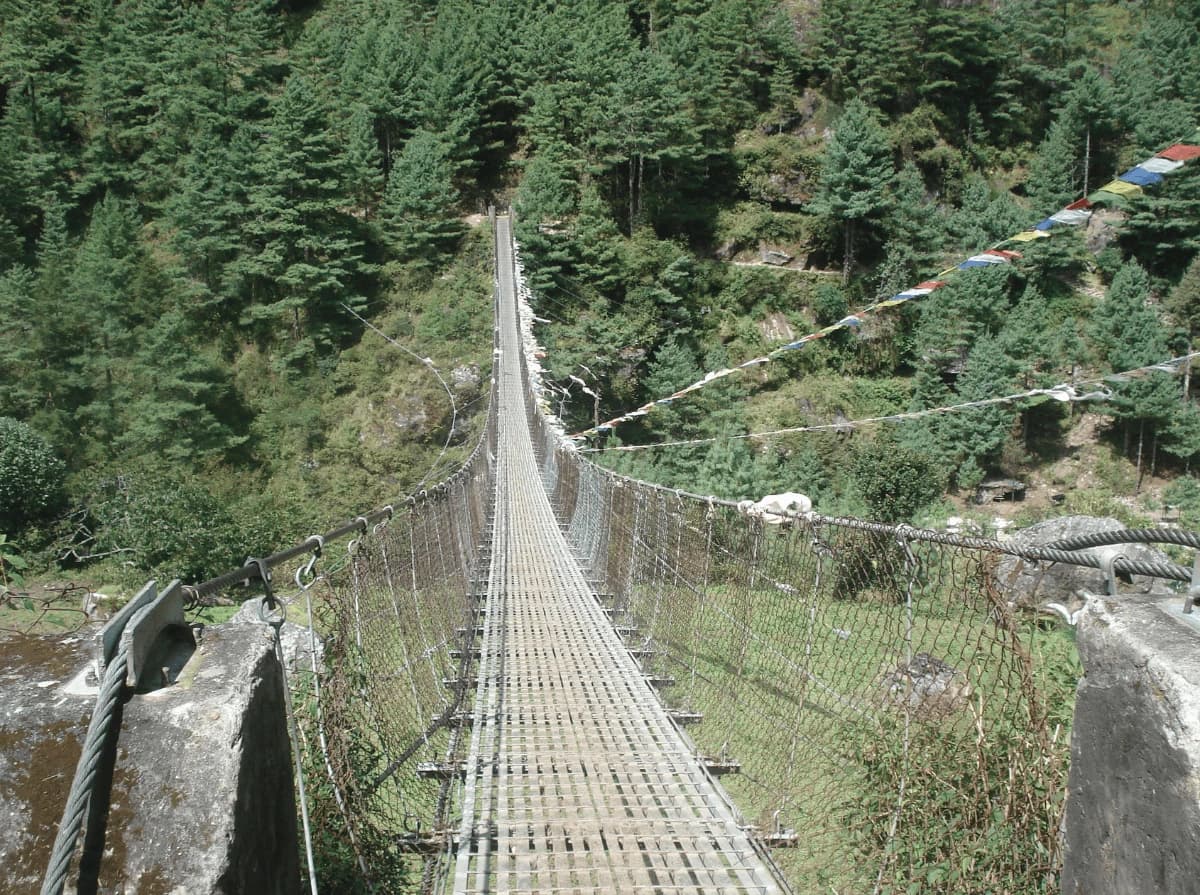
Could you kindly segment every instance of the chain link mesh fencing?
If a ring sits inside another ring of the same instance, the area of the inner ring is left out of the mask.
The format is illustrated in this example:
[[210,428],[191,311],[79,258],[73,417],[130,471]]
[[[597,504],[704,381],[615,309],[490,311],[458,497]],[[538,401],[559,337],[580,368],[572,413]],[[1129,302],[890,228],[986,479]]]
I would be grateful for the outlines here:
[[1053,891],[1060,862],[1058,839],[1069,754],[1068,733],[1078,666],[1071,632],[1011,603],[997,586],[997,550],[944,543],[945,538],[903,527],[817,517],[771,526],[725,502],[701,499],[623,478],[580,459],[531,410],[530,423],[540,430],[546,482],[561,520],[626,639],[703,756],[708,758],[748,823],[772,846],[774,859],[795,891],[831,893]]
[[322,862],[322,887],[329,891],[424,891],[443,873],[456,806],[457,772],[470,741],[470,729],[462,720],[469,713],[475,610],[482,595],[476,579],[486,576],[496,434],[494,401],[485,432],[472,456],[458,473],[396,511],[392,519],[369,530],[352,545],[347,561],[324,576],[312,590],[315,627],[324,641],[319,705],[311,682],[302,682],[310,760],[309,779],[316,781],[314,820]]

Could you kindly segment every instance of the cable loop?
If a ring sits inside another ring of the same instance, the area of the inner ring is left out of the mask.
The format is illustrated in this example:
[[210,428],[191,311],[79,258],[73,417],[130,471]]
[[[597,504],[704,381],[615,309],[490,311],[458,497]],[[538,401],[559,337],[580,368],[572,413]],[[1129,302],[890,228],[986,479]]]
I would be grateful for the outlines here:
[[314,568],[317,561],[320,556],[320,551],[318,548],[311,556],[306,564],[298,568],[295,574],[294,578],[296,585],[302,592],[307,590],[315,584],[318,577],[314,572]]

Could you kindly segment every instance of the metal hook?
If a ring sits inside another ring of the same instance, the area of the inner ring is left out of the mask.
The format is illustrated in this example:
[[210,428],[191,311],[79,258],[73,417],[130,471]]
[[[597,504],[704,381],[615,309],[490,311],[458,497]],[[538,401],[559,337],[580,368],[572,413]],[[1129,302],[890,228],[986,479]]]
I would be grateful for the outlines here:
[[[270,608],[274,609],[277,602],[273,593],[271,586],[271,580],[270,571],[264,559],[255,557],[248,557],[244,563],[244,567],[255,567],[258,571],[258,576],[264,588],[264,600],[270,604]],[[250,582],[249,576],[246,580],[247,586]]]
[[183,585],[181,588],[187,595],[186,605],[189,610],[197,608],[200,604],[201,597],[197,588],[191,585]]
[[259,610],[260,618],[266,623],[276,627],[282,625],[286,617],[286,611],[276,598],[272,589],[270,571],[264,559],[250,556],[244,563],[245,567],[254,566],[258,571],[258,576],[263,585],[264,595]]

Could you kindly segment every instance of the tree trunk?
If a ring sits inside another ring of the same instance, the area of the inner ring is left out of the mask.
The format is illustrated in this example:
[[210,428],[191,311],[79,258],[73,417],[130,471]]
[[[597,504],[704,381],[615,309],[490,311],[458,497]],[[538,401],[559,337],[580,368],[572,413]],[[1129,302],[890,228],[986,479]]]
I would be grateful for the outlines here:
[[1145,421],[1140,419],[1139,424],[1139,432],[1136,463],[1136,477],[1135,494],[1140,493],[1142,481],[1142,464]]
[[635,206],[634,208],[635,186],[635,171],[633,154],[631,154],[628,163],[628,227],[629,233],[632,237],[634,230]]
[[845,237],[844,252],[844,260],[842,280],[842,286],[847,285],[852,271],[854,258],[854,219],[849,219],[845,222],[844,233]]
[[[1189,357],[1185,362],[1183,383],[1182,396],[1182,401],[1185,406],[1189,402],[1190,385],[1191,357]],[[1189,353],[1192,351],[1191,344],[1189,340]]]
[[638,154],[637,192],[636,215],[640,218],[642,204],[641,197],[644,187],[644,155]]
[[1151,437],[1151,448],[1150,471],[1151,479],[1156,475],[1157,451],[1157,426],[1152,430]]
[[1089,193],[1088,186],[1089,180],[1091,136],[1091,130],[1089,125],[1086,132],[1083,178],[1083,195],[1085,196]]

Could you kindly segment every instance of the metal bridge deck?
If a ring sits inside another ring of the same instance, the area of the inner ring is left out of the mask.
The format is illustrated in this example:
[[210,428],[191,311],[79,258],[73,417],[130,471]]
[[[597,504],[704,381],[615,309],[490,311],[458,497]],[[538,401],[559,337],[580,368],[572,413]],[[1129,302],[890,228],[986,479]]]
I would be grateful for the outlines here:
[[777,886],[725,799],[673,724],[599,604],[558,525],[540,480],[526,419],[508,219],[497,224],[497,265],[500,279],[499,438],[494,536],[471,747],[463,796],[463,816],[453,880],[455,892],[778,892]]

